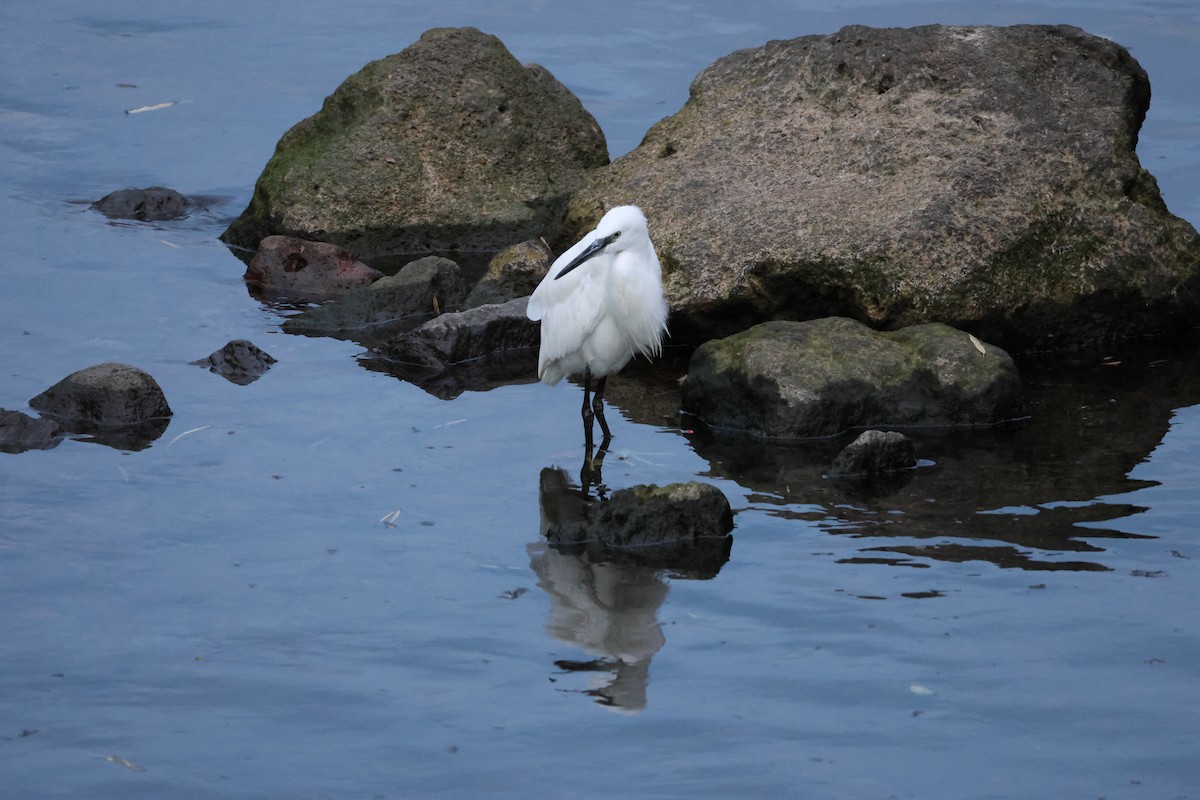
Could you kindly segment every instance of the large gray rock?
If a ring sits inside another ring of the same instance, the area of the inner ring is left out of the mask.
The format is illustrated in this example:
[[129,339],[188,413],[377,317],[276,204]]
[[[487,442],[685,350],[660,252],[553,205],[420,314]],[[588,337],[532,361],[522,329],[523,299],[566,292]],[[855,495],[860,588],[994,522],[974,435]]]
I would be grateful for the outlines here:
[[1122,46],[1067,26],[934,27],[906,29],[846,28],[834,34],[778,41],[723,57],[699,75],[682,110],[653,127],[638,148],[595,174],[571,202],[562,242],[588,230],[612,204],[632,202],[645,209],[666,275],[674,337],[699,340],[743,329],[756,321],[845,315],[888,329],[934,320],[956,325],[1014,351],[1077,346],[1103,339],[1192,325],[1200,296],[1200,240],[1192,226],[1168,213],[1153,177],[1141,167],[1134,148],[1151,96],[1147,74]]
[[285,332],[324,335],[352,334],[373,329],[378,333],[389,326],[400,324],[418,315],[431,315],[461,304],[468,291],[456,262],[441,257],[429,256],[406,264],[396,275],[382,278],[367,286],[352,290],[337,298],[286,320],[282,327]]
[[221,237],[227,242],[253,249],[266,234],[283,233],[335,242],[367,257],[398,252],[500,248],[556,229],[570,195],[582,184],[585,171],[607,163],[607,146],[598,125],[575,96],[540,65],[521,66],[498,39],[472,28],[431,29],[404,51],[371,63],[345,81],[315,114],[287,131],[258,180],[251,204]]
[[694,352],[682,390],[682,408],[713,427],[768,438],[800,438],[831,435],[847,429],[871,425],[922,426],[990,424],[1021,414],[1021,388],[1017,371],[1008,353],[948,326],[933,322],[882,334],[847,318],[827,318],[803,322],[767,322],[727,338],[708,342]]

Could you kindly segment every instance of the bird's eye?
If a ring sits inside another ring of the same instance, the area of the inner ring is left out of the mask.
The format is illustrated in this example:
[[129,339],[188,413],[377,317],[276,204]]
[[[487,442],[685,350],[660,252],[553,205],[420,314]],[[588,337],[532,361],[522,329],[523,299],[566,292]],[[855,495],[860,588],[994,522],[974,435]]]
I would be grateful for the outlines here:
[[610,239],[613,240],[619,239],[621,235],[621,231],[616,231],[611,235]]

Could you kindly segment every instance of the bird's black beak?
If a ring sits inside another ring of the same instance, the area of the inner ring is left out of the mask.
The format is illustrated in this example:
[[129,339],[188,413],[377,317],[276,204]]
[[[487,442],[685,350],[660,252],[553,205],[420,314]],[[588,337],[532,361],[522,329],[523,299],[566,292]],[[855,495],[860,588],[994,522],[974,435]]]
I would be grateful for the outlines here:
[[597,239],[574,259],[555,276],[555,280],[562,278],[564,276],[599,253],[610,243],[616,238],[616,234]]

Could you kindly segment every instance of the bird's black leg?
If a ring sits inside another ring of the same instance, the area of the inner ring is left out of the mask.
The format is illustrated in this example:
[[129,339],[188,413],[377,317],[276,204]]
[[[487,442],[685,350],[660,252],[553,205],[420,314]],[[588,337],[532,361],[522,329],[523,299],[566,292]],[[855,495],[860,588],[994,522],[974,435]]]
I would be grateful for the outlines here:
[[595,413],[589,400],[591,379],[590,368],[585,367],[583,384],[584,394],[582,409],[582,415],[585,437],[585,443],[589,456],[593,446],[593,424]]
[[606,443],[611,437],[611,432],[607,424],[604,414],[603,396],[606,384],[607,377],[603,377],[598,379],[595,392],[592,401],[592,408],[594,416],[599,420],[603,435]]
[[611,441],[611,437],[605,436],[602,441],[598,450],[593,457],[592,441],[589,436],[585,452],[584,460],[580,475],[580,482],[582,489],[582,493],[585,498],[590,497],[592,488],[596,488],[597,497],[603,500],[606,490],[603,485],[602,471],[603,463]]

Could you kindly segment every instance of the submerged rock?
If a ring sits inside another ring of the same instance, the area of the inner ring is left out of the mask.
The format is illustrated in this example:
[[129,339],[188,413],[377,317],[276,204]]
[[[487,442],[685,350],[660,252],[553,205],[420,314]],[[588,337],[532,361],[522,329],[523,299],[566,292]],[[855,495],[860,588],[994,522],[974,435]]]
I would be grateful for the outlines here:
[[149,221],[171,220],[185,217],[194,206],[193,202],[175,190],[169,188],[154,186],[141,189],[126,189],[115,191],[92,203],[91,207],[110,218]]
[[1068,26],[956,27],[934,25],[909,29],[844,28],[838,33],[778,41],[727,55],[697,76],[683,109],[653,127],[638,148],[597,172],[572,200],[561,241],[571,241],[620,201],[644,208],[663,264],[675,339],[705,340],[766,320],[844,315],[888,329],[924,322],[947,322],[1014,351],[1081,346],[1109,338],[1190,328],[1200,310],[1200,239],[1192,226],[1168,212],[1152,175],[1142,168],[1134,148],[1150,99],[1149,78],[1127,50],[1115,43]]
[[531,240],[508,247],[492,258],[484,275],[467,296],[463,306],[470,308],[483,305],[503,303],[532,294],[552,263],[553,257],[546,245],[539,240]]
[[713,427],[768,438],[799,438],[831,435],[852,428],[870,425],[925,426],[988,424],[1015,417],[1021,412],[1021,386],[1015,366],[1006,352],[945,325],[933,323],[881,334],[849,318],[829,318],[804,322],[767,322],[724,339],[710,341],[695,351],[682,390],[682,408]]
[[209,368],[213,372],[236,384],[247,385],[255,381],[268,371],[278,360],[247,340],[239,339],[231,341],[205,358],[191,363]]
[[466,296],[467,288],[456,263],[446,258],[430,256],[409,263],[395,275],[382,278],[368,286],[350,291],[340,297],[285,321],[282,329],[290,333],[331,334],[355,332],[401,322],[421,314],[432,314],[460,305]]
[[914,444],[910,438],[899,432],[891,431],[867,430],[837,454],[829,472],[830,477],[870,476],[910,468],[917,464]]
[[398,252],[500,248],[557,228],[569,197],[582,184],[585,171],[607,163],[607,146],[599,127],[577,98],[542,67],[521,65],[497,38],[471,28],[436,28],[402,52],[371,63],[347,79],[325,102],[322,110],[287,131],[258,180],[250,206],[221,236],[226,242],[252,248],[267,234],[282,233],[335,242],[367,257]]
[[35,449],[44,450],[52,449],[60,444],[65,434],[63,427],[53,420],[35,418],[20,412],[0,408],[0,452],[16,454]]
[[321,296],[367,286],[384,277],[383,273],[355,259],[351,253],[343,248],[328,243],[310,241],[293,237],[275,235],[263,238],[243,277],[248,283],[296,294]]

